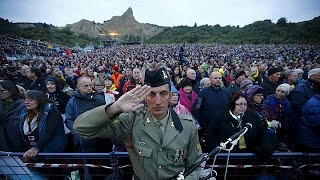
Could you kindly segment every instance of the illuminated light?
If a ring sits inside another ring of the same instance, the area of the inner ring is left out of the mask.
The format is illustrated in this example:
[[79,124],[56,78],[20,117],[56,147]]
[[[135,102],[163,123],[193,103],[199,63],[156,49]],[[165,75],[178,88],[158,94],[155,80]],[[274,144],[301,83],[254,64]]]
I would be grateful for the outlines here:
[[108,34],[111,36],[118,36],[118,33],[114,32]]

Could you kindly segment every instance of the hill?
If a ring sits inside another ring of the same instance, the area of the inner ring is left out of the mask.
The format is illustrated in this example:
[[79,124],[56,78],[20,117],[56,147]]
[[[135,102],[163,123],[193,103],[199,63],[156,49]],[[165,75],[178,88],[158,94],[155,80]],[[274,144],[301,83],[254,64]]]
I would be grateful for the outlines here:
[[230,43],[235,44],[254,43],[252,44],[264,43],[268,44],[273,43],[281,43],[285,44],[289,43],[312,44],[320,44],[320,16],[311,20],[297,23],[288,23],[286,18],[280,18],[276,23],[272,23],[271,20],[258,21],[240,28],[241,27],[228,26],[222,27],[218,24],[213,26],[208,25],[198,26],[195,23],[194,27],[182,26],[167,28],[162,32],[148,40],[148,43]]
[[42,41],[51,42],[70,47],[72,47],[77,43],[79,43],[82,47],[86,45],[90,42],[95,42],[93,43],[98,44],[98,39],[96,38],[92,38],[84,34],[77,35],[73,32],[69,30],[71,29],[65,28],[61,29],[51,25],[40,23],[12,23],[7,20],[0,18],[0,34],[4,34],[38,40],[38,39]]

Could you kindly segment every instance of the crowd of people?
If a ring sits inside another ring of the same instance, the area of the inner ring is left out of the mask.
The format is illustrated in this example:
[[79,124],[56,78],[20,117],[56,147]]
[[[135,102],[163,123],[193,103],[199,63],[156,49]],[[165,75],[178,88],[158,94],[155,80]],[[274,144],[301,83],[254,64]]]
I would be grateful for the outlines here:
[[[320,152],[320,47],[311,45],[235,45],[213,44],[172,44],[170,45],[138,45],[109,47],[91,52],[78,52],[68,56],[50,56],[43,60],[17,61],[2,65],[0,72],[0,151],[25,152],[24,157],[29,158],[34,157],[40,152],[99,152],[122,151],[126,148],[122,141],[115,137],[108,139],[98,137],[87,139],[80,136],[74,128],[75,120],[84,113],[100,106],[113,103],[139,85],[145,85],[145,71],[164,68],[170,77],[170,105],[177,114],[183,114],[191,117],[198,132],[201,146],[203,152],[208,152],[232,135],[245,127],[246,123],[251,123],[253,127],[239,142],[232,152],[253,152],[262,158],[268,157],[275,151],[286,151],[290,150],[312,152]],[[20,44],[1,37],[1,42],[6,42],[0,48],[5,53],[9,52],[21,53],[26,51]]]
[[42,56],[47,57],[52,56],[56,57],[60,54],[57,51],[53,50],[53,44],[51,48],[49,43],[38,40],[35,40],[23,38],[15,36],[0,35],[0,57],[5,57],[5,55],[13,56],[16,55],[21,55],[19,56],[27,55],[31,57],[34,56]]

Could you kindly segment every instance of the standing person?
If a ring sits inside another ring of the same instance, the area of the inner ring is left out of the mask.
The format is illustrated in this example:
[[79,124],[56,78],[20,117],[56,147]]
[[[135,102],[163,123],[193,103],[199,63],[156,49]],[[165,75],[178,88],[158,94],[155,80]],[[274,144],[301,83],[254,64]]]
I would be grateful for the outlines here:
[[226,91],[220,87],[222,81],[222,77],[220,73],[215,71],[211,73],[210,78],[211,86],[204,88],[200,91],[194,104],[193,114],[196,119],[199,123],[201,127],[201,131],[199,131],[199,135],[201,139],[202,146],[205,152],[209,151],[209,149],[205,149],[206,145],[204,138],[206,130],[206,129],[209,125],[211,120],[222,115],[227,109],[228,105],[229,97]]
[[315,95],[306,102],[302,109],[302,113],[301,120],[298,125],[297,132],[297,141],[299,145],[297,146],[299,151],[309,152],[313,152],[317,153],[320,152],[320,82],[318,82],[313,85],[315,91]]
[[271,95],[266,98],[264,102],[267,116],[269,121],[268,120],[268,125],[276,129],[276,135],[282,146],[281,148],[285,148],[284,147],[289,145],[289,125],[291,124],[291,120],[290,116],[292,112],[291,107],[291,103],[288,101],[287,96],[289,95],[290,91],[291,88],[289,84],[285,83],[283,83],[277,87],[275,94]]
[[[67,105],[66,110],[66,125],[73,135],[74,144],[77,152],[97,152],[98,146],[97,139],[85,140],[74,133],[73,125],[76,118],[85,112],[92,109],[105,104],[105,100],[103,92],[98,93],[100,92],[95,93],[92,88],[93,84],[90,78],[88,77],[81,77],[78,79],[77,90],[74,96],[70,99]],[[109,151],[111,150],[109,147]]]
[[17,86],[11,81],[1,81],[0,84],[0,151],[19,152],[27,150],[27,146],[25,145],[20,133],[17,129],[19,128],[19,118],[21,110],[25,107],[24,99],[20,94]]
[[47,90],[46,95],[48,99],[49,102],[54,103],[57,107],[61,114],[65,114],[65,110],[68,102],[71,97],[67,94],[63,92],[59,83],[59,82],[56,78],[52,78],[50,77],[45,80]]
[[272,68],[268,70],[268,78],[267,78],[262,82],[260,86],[263,88],[264,92],[264,97],[266,97],[274,93],[278,85],[282,84],[278,82],[281,75],[281,69],[278,67],[275,68]]
[[226,89],[227,92],[230,98],[231,98],[240,90],[240,86],[241,82],[245,80],[246,79],[246,75],[244,71],[237,71],[236,73],[235,71],[234,77],[234,81],[230,83],[228,87]]
[[19,127],[22,137],[29,149],[24,153],[23,157],[27,158],[31,158],[36,156],[40,152],[53,152],[57,153],[65,151],[66,142],[66,138],[63,125],[63,120],[60,112],[56,109],[54,105],[46,102],[46,97],[45,92],[36,90],[29,90],[26,95],[25,104],[26,108],[21,111]]
[[314,96],[315,92],[314,89],[314,85],[320,82],[320,68],[314,68],[308,72],[308,79],[304,81],[299,83],[292,92],[291,95],[291,100],[293,111],[293,119],[292,126],[290,130],[291,135],[289,136],[293,137],[296,136],[296,129],[298,125],[300,120],[301,120],[302,108],[309,99]]
[[224,142],[231,136],[245,127],[246,123],[251,123],[252,127],[244,136],[240,138],[239,142],[232,151],[235,152],[252,152],[256,153],[261,156],[268,155],[272,154],[272,152],[265,152],[266,149],[263,148],[265,143],[265,133],[263,125],[257,115],[253,113],[247,111],[247,101],[244,95],[240,94],[236,94],[231,98],[230,103],[229,110],[223,113],[221,116],[214,118],[207,129],[206,137],[206,141],[212,149],[218,146],[220,142]]
[[141,84],[140,81],[140,76],[141,70],[138,68],[134,68],[132,72],[132,77],[126,82],[125,83],[122,89],[123,94],[131,90],[136,87],[137,84]]
[[124,77],[122,73],[121,75],[120,67],[118,66],[114,66],[112,70],[113,74],[112,72],[112,78],[117,89],[120,89],[120,82],[123,77]]
[[27,75],[30,80],[31,80],[29,85],[27,86],[26,90],[38,90],[46,92],[44,91],[46,91],[46,87],[44,82],[41,77],[42,77],[41,71],[37,68],[36,67],[32,67],[27,71]]
[[193,105],[197,97],[197,95],[194,90],[193,92],[192,86],[192,82],[186,79],[185,79],[181,81],[180,84],[181,87],[179,91],[180,97],[180,103],[187,108],[188,111],[192,113],[193,107]]
[[29,81],[32,81],[28,78],[27,73],[30,69],[31,68],[27,65],[23,65],[20,70],[21,76],[17,79],[17,83],[16,84],[21,86],[25,89],[27,89],[29,84],[32,83]]
[[[76,119],[74,126],[75,132],[84,138],[107,137],[112,137],[125,140],[124,141],[133,165],[135,179],[147,180],[152,179],[170,179],[184,169],[191,167],[202,159],[202,151],[198,139],[198,135],[193,121],[190,116],[177,115],[169,106],[170,92],[170,84],[169,75],[163,67],[154,71],[146,70],[145,77],[145,87],[138,86],[121,97],[114,103],[109,106],[101,106],[85,113]],[[196,170],[185,179],[198,179],[200,168]],[[146,99],[147,105],[147,109],[143,108],[142,102]]]
[[[188,69],[186,72],[186,77],[182,80],[188,80],[192,82],[192,89],[197,93],[199,92],[200,88],[200,83],[201,82],[197,81],[196,76],[197,78],[195,70],[191,69]],[[180,90],[181,86],[180,83],[176,86],[178,90],[179,88]]]

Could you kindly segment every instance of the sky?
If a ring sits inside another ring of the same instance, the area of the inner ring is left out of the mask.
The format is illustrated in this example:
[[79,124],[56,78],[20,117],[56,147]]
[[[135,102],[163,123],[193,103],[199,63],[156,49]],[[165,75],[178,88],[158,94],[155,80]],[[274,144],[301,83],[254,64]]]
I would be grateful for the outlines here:
[[222,26],[230,25],[243,27],[256,21],[268,19],[272,20],[272,22],[276,22],[279,18],[284,17],[290,22],[299,22],[309,20],[320,15],[320,0],[0,0],[0,17],[8,20],[12,22],[38,22],[50,24],[60,27],[77,22],[84,19],[101,23],[109,19],[113,16],[120,16],[131,6],[135,19],[141,23],[148,23],[163,26],[177,26],[182,25],[193,26],[196,22],[198,26],[207,24],[212,25],[220,24]]

